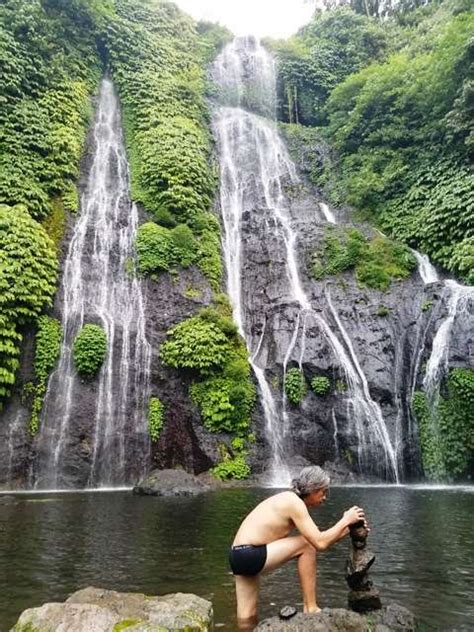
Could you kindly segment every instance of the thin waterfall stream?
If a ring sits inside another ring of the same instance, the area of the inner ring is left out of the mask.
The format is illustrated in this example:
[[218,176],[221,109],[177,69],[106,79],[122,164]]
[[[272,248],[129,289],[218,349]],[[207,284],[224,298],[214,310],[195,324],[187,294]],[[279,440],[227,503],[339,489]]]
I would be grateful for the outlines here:
[[[64,455],[74,434],[81,431],[76,427],[76,412],[83,406],[88,406],[90,444],[83,440],[83,458],[87,460],[89,473],[82,486],[94,487],[123,485],[144,473],[149,451],[149,441],[146,424],[146,408],[150,391],[151,348],[145,336],[145,307],[141,281],[130,271],[134,257],[134,238],[138,224],[138,212],[129,195],[129,175],[122,134],[118,103],[111,80],[105,78],[101,84],[93,133],[93,155],[86,187],[82,197],[80,214],[75,224],[64,266],[60,292],[63,341],[58,367],[50,377],[41,419],[41,430],[36,442],[37,457],[33,465],[32,475],[36,488],[61,488],[69,485]],[[86,387],[75,371],[72,353],[74,338],[86,322],[101,325],[107,334],[107,356],[100,371],[92,400],[83,399]]]
[[[299,367],[303,366],[306,330],[310,321],[317,325],[346,375],[348,384],[347,403],[351,409],[358,438],[359,464],[362,471],[374,471],[374,463],[381,477],[397,482],[399,478],[397,456],[379,406],[371,399],[367,382],[350,340],[327,294],[327,305],[341,340],[321,313],[315,311],[304,289],[298,266],[297,242],[298,238],[285,189],[285,184],[297,184],[299,180],[294,165],[278,132],[275,121],[276,81],[273,59],[255,38],[237,38],[225,48],[213,65],[212,76],[218,88],[219,104],[215,106],[213,121],[220,159],[220,204],[224,227],[223,247],[227,271],[227,285],[239,331],[246,340],[255,374],[259,385],[266,422],[267,441],[271,449],[270,470],[273,484],[288,482],[286,457],[290,441],[284,388],[281,397],[281,412],[260,360],[264,330],[254,352],[254,343],[248,323],[249,311],[242,298],[245,280],[242,276],[242,228],[248,213],[263,212],[268,219],[264,224],[267,234],[259,236],[263,243],[273,237],[282,244],[287,280],[286,303],[295,307],[293,335],[284,353],[283,379],[299,338],[300,344]],[[335,222],[334,216],[324,213],[329,222]],[[263,118],[262,113],[272,118]]]

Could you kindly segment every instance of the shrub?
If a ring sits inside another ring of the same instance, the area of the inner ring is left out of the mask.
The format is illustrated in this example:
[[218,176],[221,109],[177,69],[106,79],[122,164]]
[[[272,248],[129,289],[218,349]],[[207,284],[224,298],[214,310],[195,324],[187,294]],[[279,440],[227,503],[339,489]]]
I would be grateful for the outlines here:
[[36,345],[34,367],[36,381],[30,421],[30,434],[35,435],[39,428],[39,419],[43,403],[47,382],[49,375],[55,366],[60,354],[62,335],[62,330],[60,322],[56,319],[46,316],[42,316],[38,318],[38,329],[36,335]]
[[156,442],[159,438],[163,427],[164,415],[164,406],[158,397],[151,397],[149,402],[148,417],[148,431],[152,442]]
[[217,377],[195,383],[191,388],[191,399],[199,406],[204,425],[209,430],[215,432],[225,431],[241,434],[248,430],[250,422],[250,414],[254,406],[256,397],[255,388],[247,375],[245,380]]
[[371,240],[366,239],[361,232],[355,229],[328,228],[323,245],[322,254],[317,253],[313,255],[311,272],[313,277],[319,280],[328,275],[336,274],[351,269],[355,269],[357,279],[360,285],[382,290],[386,290],[390,284],[391,280],[405,278],[416,265],[416,260],[408,248],[402,244],[397,243],[384,237],[375,237]]
[[472,423],[472,412],[474,408],[474,369],[451,369],[446,382],[446,391],[439,399],[436,406],[432,409],[428,404],[425,394],[419,391],[414,394],[412,405],[418,423],[423,465],[427,477],[433,480],[446,480],[469,475],[473,464],[474,448],[474,431]]
[[251,472],[250,466],[247,463],[243,454],[241,454],[233,458],[229,458],[217,464],[215,467],[210,470],[212,475],[219,480],[227,480],[231,479],[240,480],[248,478]]
[[299,368],[291,368],[286,372],[284,385],[286,396],[291,403],[295,405],[299,405],[303,399],[307,391],[307,388],[303,373]]
[[75,366],[78,373],[85,377],[93,377],[99,370],[102,365],[107,353],[107,337],[105,332],[100,326],[91,324],[86,324],[81,330],[75,338],[73,345],[73,357]]
[[193,233],[190,227],[184,224],[179,224],[171,230],[171,238],[173,247],[173,251],[175,262],[184,267],[187,267],[195,261],[197,257],[197,243],[194,238]]
[[217,325],[198,317],[192,317],[178,324],[167,333],[167,340],[163,343],[160,353],[163,362],[176,368],[192,369],[205,375],[215,369],[223,367],[229,355],[231,348],[226,336]]
[[136,245],[138,260],[138,269],[143,274],[151,274],[168,270],[173,262],[173,243],[170,230],[151,222],[147,222],[138,229],[136,241]]
[[323,396],[327,395],[330,392],[331,386],[330,380],[324,376],[316,376],[311,381],[311,387],[313,391],[316,395]]
[[378,317],[385,317],[389,315],[390,311],[390,309],[386,306],[382,305],[380,306],[379,306],[376,313]]
[[11,385],[15,383],[15,374],[19,364],[20,343],[22,339],[19,327],[32,321],[39,316],[44,307],[51,304],[56,285],[57,261],[53,244],[40,224],[31,218],[23,206],[10,207],[0,204],[0,401],[9,395]]

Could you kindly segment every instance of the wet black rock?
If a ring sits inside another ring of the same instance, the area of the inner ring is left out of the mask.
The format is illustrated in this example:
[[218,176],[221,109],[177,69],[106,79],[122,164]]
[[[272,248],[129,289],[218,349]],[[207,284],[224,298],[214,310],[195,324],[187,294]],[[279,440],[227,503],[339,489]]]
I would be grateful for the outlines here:
[[202,482],[199,478],[182,470],[176,469],[168,469],[166,470],[155,470],[150,473],[133,488],[133,493],[139,495],[166,496],[188,496],[198,494],[209,490],[209,487]]

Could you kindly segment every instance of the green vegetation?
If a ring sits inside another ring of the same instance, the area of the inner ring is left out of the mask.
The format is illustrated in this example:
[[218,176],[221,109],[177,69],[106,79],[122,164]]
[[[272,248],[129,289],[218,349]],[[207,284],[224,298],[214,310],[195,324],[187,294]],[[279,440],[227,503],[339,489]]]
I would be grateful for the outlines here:
[[131,172],[132,196],[152,214],[154,220],[141,227],[137,239],[139,270],[144,274],[155,275],[178,266],[197,265],[208,278],[215,290],[219,288],[222,272],[219,223],[209,211],[213,198],[215,183],[215,175],[210,163],[210,135],[208,127],[209,116],[205,100],[205,61],[226,37],[224,30],[200,24],[201,40],[192,20],[171,3],[152,3],[146,0],[116,0],[117,14],[108,26],[107,39],[111,69],[120,93]]
[[[474,188],[470,161],[474,155],[472,62],[474,15],[464,0],[446,0],[418,8],[418,2],[392,5],[384,21],[369,16],[381,16],[374,3],[366,3],[368,15],[362,15],[362,3],[351,2],[350,7],[340,7],[316,14],[310,24],[287,42],[274,44],[280,60],[281,90],[281,115],[284,120],[319,126],[314,134],[289,130],[288,134],[303,143],[317,141],[319,151],[313,151],[311,177],[335,204],[348,203],[396,239],[427,253],[430,258],[470,283],[474,281],[474,229],[472,208]],[[336,151],[328,151],[322,138]]]
[[449,374],[446,385],[445,393],[440,396],[434,407],[430,407],[424,393],[419,391],[414,394],[412,405],[418,422],[423,464],[426,476],[433,480],[451,480],[472,474],[472,468],[474,464],[474,369],[452,369]]
[[240,455],[233,458],[229,458],[222,461],[213,468],[211,470],[212,475],[220,480],[230,480],[228,479],[240,480],[248,478],[251,474],[251,470],[245,459],[245,455]]
[[328,275],[335,274],[351,269],[355,269],[357,279],[360,285],[375,288],[381,290],[386,290],[393,279],[399,279],[407,277],[416,265],[416,260],[407,247],[381,236],[375,237],[369,241],[361,232],[355,229],[327,227],[322,252],[313,254],[311,272],[313,277],[319,280]]
[[31,217],[23,206],[10,207],[5,205],[0,205],[0,402],[9,395],[11,386],[14,384],[16,371],[19,365],[20,344],[22,339],[20,327],[29,323],[33,323],[45,307],[51,304],[56,282],[57,264],[53,244],[41,226]]
[[[251,377],[245,344],[238,334],[236,327],[232,320],[230,305],[219,295],[214,306],[201,309],[198,314],[180,323],[168,332],[167,339],[161,347],[160,353],[163,363],[188,373],[193,380],[190,392],[192,400],[199,408],[204,426],[212,432],[226,432],[234,434],[238,438],[247,436],[250,423],[250,416],[255,403],[256,393]],[[243,446],[235,456],[242,456]],[[236,474],[243,471],[240,465],[236,470]],[[229,463],[224,469],[232,467]]]
[[326,119],[326,114],[323,107],[332,89],[348,76],[374,60],[383,58],[387,47],[387,36],[382,24],[376,20],[359,15],[344,6],[336,10],[320,13],[295,36],[286,41],[268,42],[277,53],[279,62],[279,92],[282,117],[291,123],[301,123],[305,125],[322,124]]
[[158,397],[151,397],[149,402],[148,417],[148,431],[152,442],[156,442],[159,438],[163,427],[164,417],[164,406]]
[[61,323],[56,319],[44,315],[39,317],[37,322],[38,326],[36,337],[36,345],[34,365],[36,383],[33,388],[33,392],[34,396],[30,421],[30,434],[35,435],[39,428],[39,418],[41,411],[46,390],[48,377],[55,366],[60,354],[62,335]]
[[92,324],[85,324],[74,340],[73,349],[73,357],[75,366],[78,373],[82,376],[87,378],[91,378],[96,375],[102,365],[107,353],[107,337],[105,332],[102,327]]
[[[57,263],[56,254],[64,227],[64,207],[71,208],[82,148],[90,115],[90,97],[96,88],[101,66],[97,45],[100,31],[110,7],[107,1],[74,0],[70,2],[58,0],[4,0],[0,7],[0,67],[0,306],[0,402],[7,396],[15,380],[22,326],[33,322],[50,302],[55,289]],[[34,399],[32,430],[43,398]]]
[[311,381],[311,388],[314,393],[319,396],[325,396],[330,392],[331,388],[331,382],[327,377],[323,376],[315,376]]
[[[221,460],[215,467],[210,470],[212,475],[219,480],[240,480],[248,478],[252,472],[246,460],[249,451],[246,448],[246,440],[240,437],[237,437],[232,440],[230,447],[225,444],[221,444],[219,448]],[[250,442],[254,440],[253,435],[249,435],[247,439]]]
[[96,40],[102,10],[96,2],[94,6],[84,0],[69,2],[6,0],[0,8],[0,26],[2,33],[0,56],[2,67],[0,90],[2,97],[0,104],[0,201],[12,205],[23,203],[34,219],[44,219],[51,211],[50,198],[68,192],[78,176],[78,166],[90,113],[89,98],[97,83],[100,69]]
[[307,392],[307,385],[302,371],[298,368],[295,367],[288,370],[285,375],[284,386],[286,397],[291,404],[298,405],[301,403]]
[[390,308],[384,305],[380,305],[378,308],[376,313],[378,317],[384,317],[388,316],[390,312]]
[[427,300],[425,301],[424,301],[421,307],[421,311],[424,312],[428,311],[432,306],[433,304],[433,300]]

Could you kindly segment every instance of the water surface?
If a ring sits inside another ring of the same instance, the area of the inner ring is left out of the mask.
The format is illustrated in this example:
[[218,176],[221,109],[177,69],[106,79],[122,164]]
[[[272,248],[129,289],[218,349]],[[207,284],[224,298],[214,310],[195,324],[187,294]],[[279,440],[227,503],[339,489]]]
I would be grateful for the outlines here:
[[[20,495],[18,505],[0,505],[0,631],[4,632],[12,626],[23,609],[51,601],[61,601],[77,589],[90,585],[125,591],[141,591],[152,595],[178,591],[195,593],[213,601],[216,621],[225,630],[235,630],[233,579],[227,568],[227,548],[241,519],[257,502],[275,492],[269,489],[233,489],[207,493],[193,498],[171,499],[134,497],[130,492]],[[371,575],[385,603],[395,600],[413,610],[424,625],[424,630],[474,630],[473,557],[472,519],[474,506],[474,490],[379,487],[333,488],[326,505],[311,512],[319,527],[326,528],[339,518],[343,510],[354,504],[365,507],[372,529],[368,544],[378,556]],[[344,579],[344,568],[349,542],[345,540],[319,556],[318,577],[319,602],[321,606],[340,607],[345,605],[347,590]],[[295,564],[291,563],[262,580],[260,618],[275,614],[286,603],[302,606]]]

